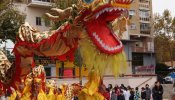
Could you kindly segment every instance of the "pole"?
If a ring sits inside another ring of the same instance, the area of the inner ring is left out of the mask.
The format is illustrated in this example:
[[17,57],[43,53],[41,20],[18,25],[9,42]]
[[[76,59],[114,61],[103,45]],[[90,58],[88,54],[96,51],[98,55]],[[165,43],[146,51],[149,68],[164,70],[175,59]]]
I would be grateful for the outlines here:
[[80,78],[79,82],[81,86],[82,84],[82,66],[79,66],[79,80]]
[[81,86],[82,84],[82,69],[83,61],[81,55],[79,47],[77,50],[78,55],[77,53],[78,58],[78,62],[79,72],[79,82]]
[[4,47],[5,51],[5,55],[8,56],[7,53],[6,41],[6,33],[5,36],[5,49]]

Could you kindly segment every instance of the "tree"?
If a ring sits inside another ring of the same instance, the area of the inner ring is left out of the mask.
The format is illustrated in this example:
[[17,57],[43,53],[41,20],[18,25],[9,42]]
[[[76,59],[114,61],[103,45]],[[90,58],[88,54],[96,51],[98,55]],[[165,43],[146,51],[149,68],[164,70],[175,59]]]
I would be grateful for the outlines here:
[[173,19],[169,10],[165,10],[162,15],[156,14],[154,17],[155,21],[154,19],[154,30],[155,40],[154,38],[155,42],[154,41],[155,45],[155,49],[157,56],[158,63],[159,62],[171,61],[171,66],[173,66],[173,62],[175,54],[174,52],[175,48],[175,16]]
[[9,39],[13,41],[14,42],[16,38],[16,33],[17,33],[20,26],[24,21],[25,16],[21,14],[20,13],[20,12],[16,10],[12,2],[13,1],[7,0],[2,0],[0,3],[0,34],[1,42],[7,40],[5,39]]

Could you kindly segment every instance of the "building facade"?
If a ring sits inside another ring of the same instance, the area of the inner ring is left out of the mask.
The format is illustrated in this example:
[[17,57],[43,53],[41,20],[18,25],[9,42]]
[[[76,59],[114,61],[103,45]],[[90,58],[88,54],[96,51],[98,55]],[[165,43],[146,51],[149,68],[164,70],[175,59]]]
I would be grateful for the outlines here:
[[128,59],[128,61],[130,61],[132,68],[131,66],[132,72],[133,74],[140,73],[154,73],[155,61],[154,45],[153,30],[153,22],[152,5],[152,0],[134,0],[129,11],[130,19],[131,21],[129,29],[130,41],[135,41],[126,44],[129,45],[130,53]]
[[[130,25],[126,28],[128,28],[128,30],[122,41],[125,47],[124,49],[127,57],[128,65],[128,69],[127,74],[138,74],[142,73],[149,74],[154,74],[155,58],[154,48],[153,35],[153,30],[152,25],[153,27],[152,8],[152,0],[134,0],[129,11],[130,21]],[[45,31],[49,30],[52,23],[46,20],[44,20],[43,15],[47,12],[49,12],[50,8],[54,6],[55,2],[54,4],[52,0],[27,0],[23,2],[20,1],[22,0],[16,0],[14,3],[15,5],[21,13],[25,15],[26,17],[25,21],[30,23],[30,24],[36,28],[41,31]],[[58,76],[63,77],[70,76],[77,76],[78,78],[79,72],[79,68],[74,65],[73,63],[69,62],[50,61],[50,59],[46,59],[41,57],[42,58],[36,59],[36,63],[38,64],[42,64],[46,67],[47,76]],[[65,8],[69,6],[71,6],[72,3],[76,3],[76,0],[57,0],[58,7],[61,8]],[[83,67],[83,75],[86,76],[87,74],[87,69]]]

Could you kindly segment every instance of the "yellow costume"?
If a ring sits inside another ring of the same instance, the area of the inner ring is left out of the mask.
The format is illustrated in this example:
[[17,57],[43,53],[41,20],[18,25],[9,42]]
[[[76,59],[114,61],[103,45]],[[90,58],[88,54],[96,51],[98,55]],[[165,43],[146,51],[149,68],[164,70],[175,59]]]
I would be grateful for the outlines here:
[[47,95],[47,100],[55,100],[54,87],[50,86],[49,87],[50,89],[48,94]]
[[27,78],[25,81],[25,85],[26,85],[24,89],[23,94],[20,100],[31,100],[31,94],[32,96],[31,91],[31,87],[32,79]]
[[[18,96],[18,99],[20,99],[22,95],[22,92],[18,91],[20,90],[19,87],[19,85],[21,84],[17,83],[16,82],[17,90],[13,90],[15,89],[11,90],[13,91],[9,98],[7,99],[10,100],[15,100]],[[22,89],[21,91],[23,91]]]
[[17,95],[17,94],[14,90],[13,92],[8,99],[9,100],[15,100]]
[[99,93],[98,92],[98,88],[100,80],[99,74],[98,76],[97,73],[96,74],[93,70],[89,73],[88,77],[88,81],[85,85],[81,92],[80,93],[78,97],[79,97],[79,100],[105,100],[103,96]]
[[27,85],[28,86],[25,86],[23,93],[23,94],[20,100],[31,100],[31,95],[32,95],[30,91],[31,89],[31,87]]
[[[41,88],[37,97],[37,100],[48,100],[45,94]],[[54,100],[56,99],[51,99]]]
[[56,100],[65,100],[63,95],[62,94],[58,94],[56,98]]

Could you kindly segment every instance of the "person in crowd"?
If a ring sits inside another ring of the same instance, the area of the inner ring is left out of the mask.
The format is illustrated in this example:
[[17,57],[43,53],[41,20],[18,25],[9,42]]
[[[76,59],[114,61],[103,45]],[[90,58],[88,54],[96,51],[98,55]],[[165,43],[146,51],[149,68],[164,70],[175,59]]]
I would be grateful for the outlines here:
[[146,96],[146,100],[150,100],[151,98],[151,89],[150,89],[148,84],[145,85]]
[[142,87],[141,90],[141,98],[142,100],[146,100],[146,92],[144,87]]
[[172,96],[172,100],[175,100],[175,83],[173,83]]
[[134,88],[131,88],[130,93],[130,95],[129,100],[134,100],[135,92],[134,93]]
[[106,88],[106,90],[103,95],[106,99],[106,100],[110,100],[110,95],[111,97],[110,93],[110,89],[108,88]]
[[155,82],[155,85],[152,90],[153,95],[152,93],[153,97],[153,100],[162,100],[163,98],[163,94],[164,90],[163,92],[163,86],[159,83],[161,82],[156,81],[158,82]]
[[130,94],[130,92],[128,88],[127,90],[126,86],[123,91],[124,93],[125,100],[129,100]]
[[107,87],[109,91],[111,97],[113,87],[112,84],[108,84],[108,87]]
[[118,100],[125,100],[124,94],[122,90],[121,89],[120,94],[117,99]]
[[115,89],[115,93],[118,97],[120,94],[120,87],[117,85],[116,84],[114,88]]
[[108,87],[107,87],[111,92],[113,87],[112,84],[108,84]]
[[139,100],[140,96],[139,90],[137,86],[135,89],[135,100]]
[[121,84],[120,88],[123,89],[125,88],[124,84]]
[[131,90],[131,86],[128,85],[127,89]]
[[117,95],[115,91],[115,88],[112,89],[111,99],[109,100],[117,100]]

